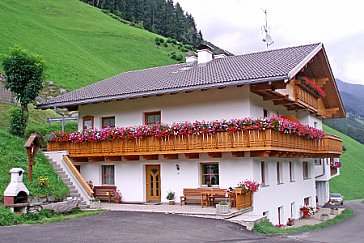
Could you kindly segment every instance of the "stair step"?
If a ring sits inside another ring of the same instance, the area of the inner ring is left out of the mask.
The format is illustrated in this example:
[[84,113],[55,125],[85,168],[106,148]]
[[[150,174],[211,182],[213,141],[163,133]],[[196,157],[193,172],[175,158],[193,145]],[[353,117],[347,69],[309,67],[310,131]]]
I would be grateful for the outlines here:
[[70,190],[76,190],[76,187],[72,184],[73,185],[69,185],[68,188]]
[[69,193],[77,193],[79,192],[75,189],[69,189]]
[[78,193],[70,193],[69,196],[72,197],[80,198],[82,196]]

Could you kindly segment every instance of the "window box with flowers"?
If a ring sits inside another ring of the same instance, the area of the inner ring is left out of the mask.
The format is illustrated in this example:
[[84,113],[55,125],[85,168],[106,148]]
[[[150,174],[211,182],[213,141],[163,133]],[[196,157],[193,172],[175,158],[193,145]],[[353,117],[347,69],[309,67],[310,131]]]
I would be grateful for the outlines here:
[[244,180],[244,181],[239,182],[236,188],[234,188],[234,192],[236,197],[236,207],[238,210],[244,208],[251,207],[253,202],[253,193],[258,191],[260,185],[256,182],[248,180]]

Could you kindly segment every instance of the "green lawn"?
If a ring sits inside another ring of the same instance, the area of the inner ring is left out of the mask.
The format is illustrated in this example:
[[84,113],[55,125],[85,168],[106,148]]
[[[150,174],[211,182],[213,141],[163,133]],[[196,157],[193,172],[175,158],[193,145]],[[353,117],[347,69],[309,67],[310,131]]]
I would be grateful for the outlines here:
[[46,75],[48,80],[54,80],[56,84],[69,90],[73,90],[128,70],[133,70],[176,63],[167,55],[174,51],[180,53],[177,48],[171,46],[167,47],[158,47],[154,40],[158,35],[120,22],[103,13],[98,9],[77,0],[34,0],[30,1],[18,0],[1,0],[0,5],[0,27],[1,31],[0,38],[0,54],[8,53],[8,48],[17,44],[44,57],[47,65]]
[[345,200],[359,199],[364,198],[364,145],[349,137],[327,126],[323,127],[327,133],[333,134],[338,136],[343,139],[343,143],[346,148],[346,152],[343,153],[341,157],[342,166],[340,172],[340,176],[333,178],[330,182],[330,192],[338,192],[345,196]]
[[264,220],[254,226],[253,231],[261,234],[265,234],[269,235],[274,234],[293,234],[305,232],[313,230],[321,229],[333,225],[340,223],[352,216],[353,214],[352,210],[351,210],[347,208],[339,215],[334,218],[315,225],[308,225],[295,228],[289,227],[285,228],[275,227],[270,221],[266,220]]

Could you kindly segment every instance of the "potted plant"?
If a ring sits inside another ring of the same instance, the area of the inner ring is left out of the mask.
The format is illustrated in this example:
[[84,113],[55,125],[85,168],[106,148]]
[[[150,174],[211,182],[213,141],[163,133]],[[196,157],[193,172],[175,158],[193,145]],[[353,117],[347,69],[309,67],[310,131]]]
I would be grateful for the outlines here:
[[313,207],[310,207],[306,205],[304,207],[303,205],[300,209],[300,210],[303,214],[303,217],[306,218],[311,218],[314,214],[315,212]]
[[90,209],[100,209],[101,207],[101,203],[99,199],[95,197],[96,198],[91,198],[90,201]]
[[227,201],[220,201],[219,204],[216,204],[216,212],[218,215],[230,213],[230,203]]
[[167,194],[166,199],[169,200],[169,205],[174,205],[175,203],[175,192],[171,191],[168,191]]
[[288,226],[293,226],[295,221],[295,219],[293,218],[288,218],[287,225]]
[[112,195],[113,199],[115,203],[121,203],[122,194],[121,193],[118,189],[117,191],[115,191]]
[[235,191],[239,191],[240,193],[245,194],[249,192],[257,192],[259,188],[259,184],[256,182],[248,180],[244,180],[244,181],[239,182]]

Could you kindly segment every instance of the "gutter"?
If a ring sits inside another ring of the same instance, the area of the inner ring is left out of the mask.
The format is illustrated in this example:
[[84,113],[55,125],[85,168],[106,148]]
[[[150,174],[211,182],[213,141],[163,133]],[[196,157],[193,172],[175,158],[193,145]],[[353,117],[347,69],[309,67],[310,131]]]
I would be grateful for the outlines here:
[[284,80],[284,81],[289,80],[288,75],[280,76],[271,78],[271,77],[267,78],[263,78],[247,80],[232,81],[228,82],[213,84],[202,85],[189,87],[174,89],[160,90],[156,91],[152,91],[140,93],[135,93],[119,95],[87,99],[78,101],[60,102],[51,103],[43,105],[41,104],[37,105],[37,108],[43,109],[72,106],[87,104],[92,103],[97,103],[109,101],[125,99],[138,98],[146,96],[153,96],[163,94],[177,93],[189,91],[194,91],[202,89],[206,89],[226,87],[236,86],[237,85],[252,84],[277,81]]

